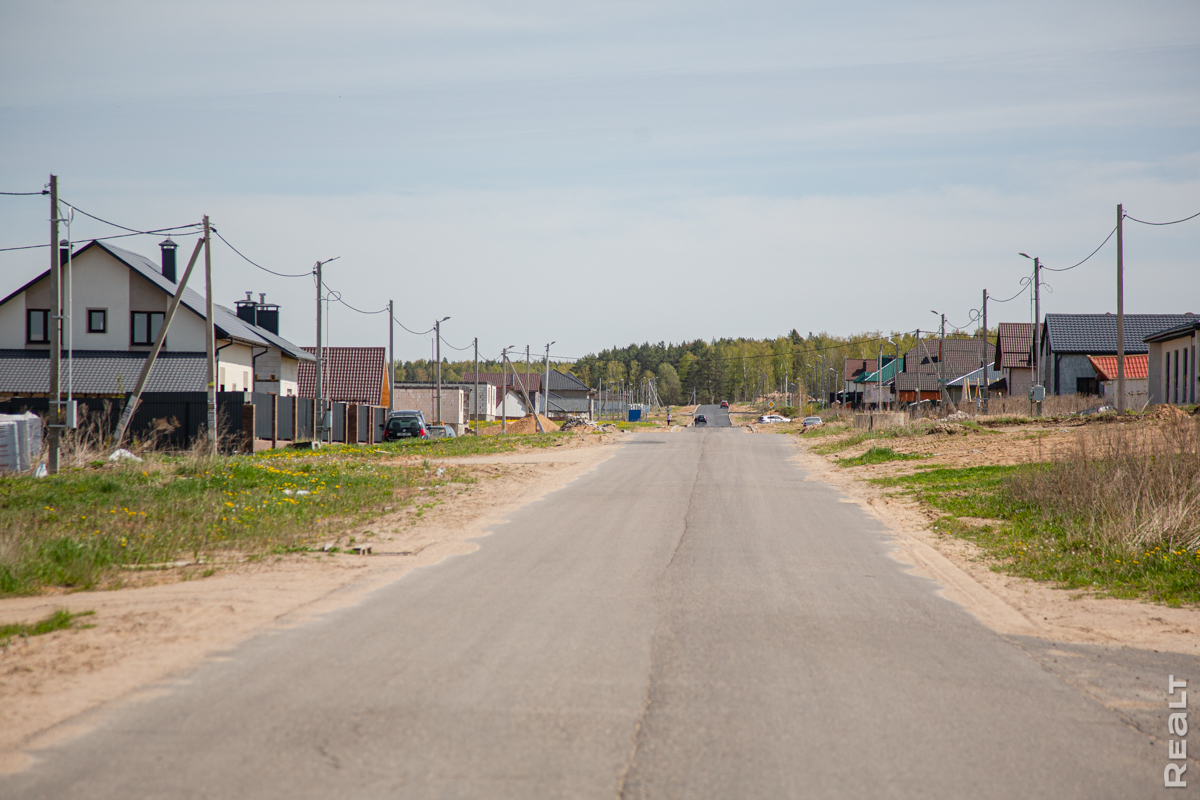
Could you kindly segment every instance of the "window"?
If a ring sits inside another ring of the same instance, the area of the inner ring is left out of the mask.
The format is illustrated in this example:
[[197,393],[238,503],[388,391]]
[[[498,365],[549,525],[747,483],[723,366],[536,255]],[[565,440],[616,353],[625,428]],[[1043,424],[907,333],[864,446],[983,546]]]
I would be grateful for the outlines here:
[[88,309],[87,314],[87,333],[105,333],[107,329],[107,313],[106,309]]
[[1093,395],[1097,394],[1097,378],[1076,378],[1076,391],[1078,394]]
[[131,344],[136,345],[152,345],[162,325],[166,315],[162,312],[140,312],[134,311],[132,315]]
[[27,342],[33,344],[50,342],[49,310],[45,309],[28,309],[27,314]]

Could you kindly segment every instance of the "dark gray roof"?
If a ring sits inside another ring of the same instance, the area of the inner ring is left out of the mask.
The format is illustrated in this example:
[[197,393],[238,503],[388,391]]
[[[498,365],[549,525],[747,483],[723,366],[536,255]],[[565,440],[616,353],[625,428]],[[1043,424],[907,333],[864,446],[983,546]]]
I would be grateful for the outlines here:
[[[73,392],[79,395],[121,395],[133,390],[147,353],[118,351],[75,351],[73,361]],[[0,350],[0,393],[25,394],[49,394],[50,355],[48,350]],[[145,390],[149,392],[204,392],[206,388],[206,357],[204,353],[161,352],[151,372]],[[67,359],[61,361],[61,383],[64,394],[67,387]]]
[[1165,330],[1153,335],[1146,337],[1144,341],[1148,343],[1155,342],[1165,341],[1187,335],[1192,332],[1200,329],[1200,319],[1194,319],[1192,322],[1173,328]]
[[[1046,314],[1044,322],[1044,330],[1049,349],[1056,353],[1098,354],[1115,354],[1117,350],[1117,318],[1115,314]],[[1125,332],[1124,340],[1126,353],[1148,353],[1145,339],[1166,330],[1176,328],[1196,321],[1197,317],[1192,314],[1126,314],[1124,318]]]
[[549,375],[548,389],[551,393],[567,391],[576,392],[589,392],[589,387],[572,374],[562,372],[556,369],[551,369]]

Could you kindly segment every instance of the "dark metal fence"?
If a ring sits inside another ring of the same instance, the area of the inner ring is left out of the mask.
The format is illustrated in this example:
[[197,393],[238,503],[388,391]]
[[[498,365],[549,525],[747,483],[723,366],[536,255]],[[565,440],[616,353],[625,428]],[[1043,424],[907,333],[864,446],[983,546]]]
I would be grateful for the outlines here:
[[292,439],[296,407],[298,398],[297,397],[280,397],[278,403],[277,438],[287,440]]
[[346,403],[334,402],[330,404],[332,413],[332,441],[337,442],[346,442]]

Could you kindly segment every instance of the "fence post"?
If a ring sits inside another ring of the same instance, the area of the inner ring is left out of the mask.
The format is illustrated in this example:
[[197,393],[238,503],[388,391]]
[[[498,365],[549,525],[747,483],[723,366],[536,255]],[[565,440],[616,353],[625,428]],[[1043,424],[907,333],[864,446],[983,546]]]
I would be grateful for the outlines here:
[[346,409],[345,439],[347,444],[358,444],[358,404],[354,403],[348,403]]
[[253,454],[256,436],[256,406],[251,402],[242,404],[242,418],[241,446],[245,453]]

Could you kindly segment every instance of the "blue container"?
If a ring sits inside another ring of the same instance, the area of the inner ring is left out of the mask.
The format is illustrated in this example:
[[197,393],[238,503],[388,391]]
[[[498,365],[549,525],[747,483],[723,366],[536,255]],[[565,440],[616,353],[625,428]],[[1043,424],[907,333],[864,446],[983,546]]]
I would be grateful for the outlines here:
[[633,422],[640,421],[641,417],[641,409],[628,409],[628,421]]

